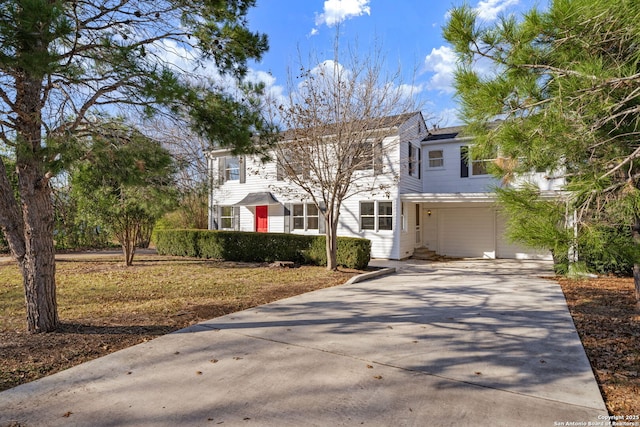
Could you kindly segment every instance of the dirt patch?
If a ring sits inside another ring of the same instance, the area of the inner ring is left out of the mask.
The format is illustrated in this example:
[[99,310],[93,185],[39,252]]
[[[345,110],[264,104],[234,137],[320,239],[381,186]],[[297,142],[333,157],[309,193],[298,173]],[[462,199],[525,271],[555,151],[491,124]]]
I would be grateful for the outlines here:
[[613,415],[631,416],[640,414],[640,313],[637,308],[635,300],[633,280],[617,278],[599,278],[586,280],[559,279],[572,316],[599,385],[609,412]]

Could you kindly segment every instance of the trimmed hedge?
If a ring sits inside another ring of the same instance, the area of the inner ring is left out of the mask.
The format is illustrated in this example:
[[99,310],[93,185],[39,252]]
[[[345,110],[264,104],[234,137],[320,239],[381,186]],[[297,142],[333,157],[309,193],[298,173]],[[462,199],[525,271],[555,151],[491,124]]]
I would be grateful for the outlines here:
[[[325,236],[314,236],[279,233],[267,233],[201,230],[157,230],[154,234],[154,242],[158,253],[167,255],[186,256],[234,261],[255,262],[292,261],[303,264],[326,265],[327,261],[325,245]],[[338,237],[337,263],[341,266],[357,269],[364,269],[368,264],[370,259],[371,243],[368,239],[345,237]]]

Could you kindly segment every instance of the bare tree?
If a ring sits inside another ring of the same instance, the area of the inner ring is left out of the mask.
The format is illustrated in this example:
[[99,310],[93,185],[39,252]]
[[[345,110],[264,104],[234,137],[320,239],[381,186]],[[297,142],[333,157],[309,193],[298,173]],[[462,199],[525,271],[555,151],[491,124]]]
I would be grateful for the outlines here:
[[[356,53],[357,49],[348,49],[346,59],[342,62],[338,37],[336,37],[333,59],[321,61],[312,55],[308,66],[301,67],[301,74],[295,77],[289,72],[288,97],[285,102],[277,102],[277,119],[286,130],[275,150],[279,173],[292,185],[289,191],[299,191],[316,205],[324,217],[326,234],[327,269],[336,270],[337,234],[341,206],[346,199],[356,194],[366,192],[385,192],[392,182],[381,178],[386,156],[394,149],[393,145],[398,139],[388,138],[398,131],[398,126],[419,110],[411,86],[403,84],[400,69],[392,74],[387,74],[381,48],[364,55]],[[399,171],[387,170],[385,176],[390,172],[397,176]]]
[[146,120],[143,125],[147,134],[152,135],[154,139],[161,141],[163,146],[169,150],[175,160],[176,169],[175,182],[179,195],[178,200],[179,205],[178,210],[171,217],[176,219],[175,224],[171,222],[172,226],[178,226],[184,228],[206,229],[208,224],[208,197],[209,189],[206,152],[212,148],[212,142],[193,131],[189,130],[189,123],[182,118],[173,116],[169,118],[165,117]]

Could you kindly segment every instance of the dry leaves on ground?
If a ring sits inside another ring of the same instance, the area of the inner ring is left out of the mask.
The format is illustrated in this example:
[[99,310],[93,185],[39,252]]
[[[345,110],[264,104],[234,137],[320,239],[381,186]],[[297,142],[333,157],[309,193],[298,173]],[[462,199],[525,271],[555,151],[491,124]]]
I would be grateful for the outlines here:
[[608,409],[612,415],[640,415],[640,314],[635,301],[633,278],[598,278],[579,280],[560,279],[559,281],[565,294],[569,308],[600,387]]

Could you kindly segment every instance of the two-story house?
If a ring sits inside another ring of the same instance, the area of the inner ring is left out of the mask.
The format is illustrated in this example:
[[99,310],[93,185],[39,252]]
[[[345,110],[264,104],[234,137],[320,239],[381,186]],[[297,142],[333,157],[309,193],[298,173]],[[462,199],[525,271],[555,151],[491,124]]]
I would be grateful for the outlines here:
[[[356,191],[344,201],[340,213],[338,235],[368,238],[372,243],[372,258],[403,259],[412,256],[416,249],[425,247],[442,255],[461,257],[494,258],[550,258],[550,254],[509,242],[505,237],[505,221],[496,205],[493,188],[502,184],[486,172],[486,159],[469,160],[468,150],[473,141],[462,136],[460,127],[428,130],[420,113],[391,117],[382,131],[381,155],[372,157],[371,173],[362,175],[358,188],[369,188],[365,191]],[[296,191],[279,170],[276,162],[262,163],[260,159],[249,156],[232,156],[228,150],[214,150],[207,155],[213,184],[209,202],[209,229],[313,234],[324,233],[324,220],[321,212],[303,192]],[[532,174],[525,179],[535,181],[542,191],[555,193],[560,183],[545,178],[543,174]]]

